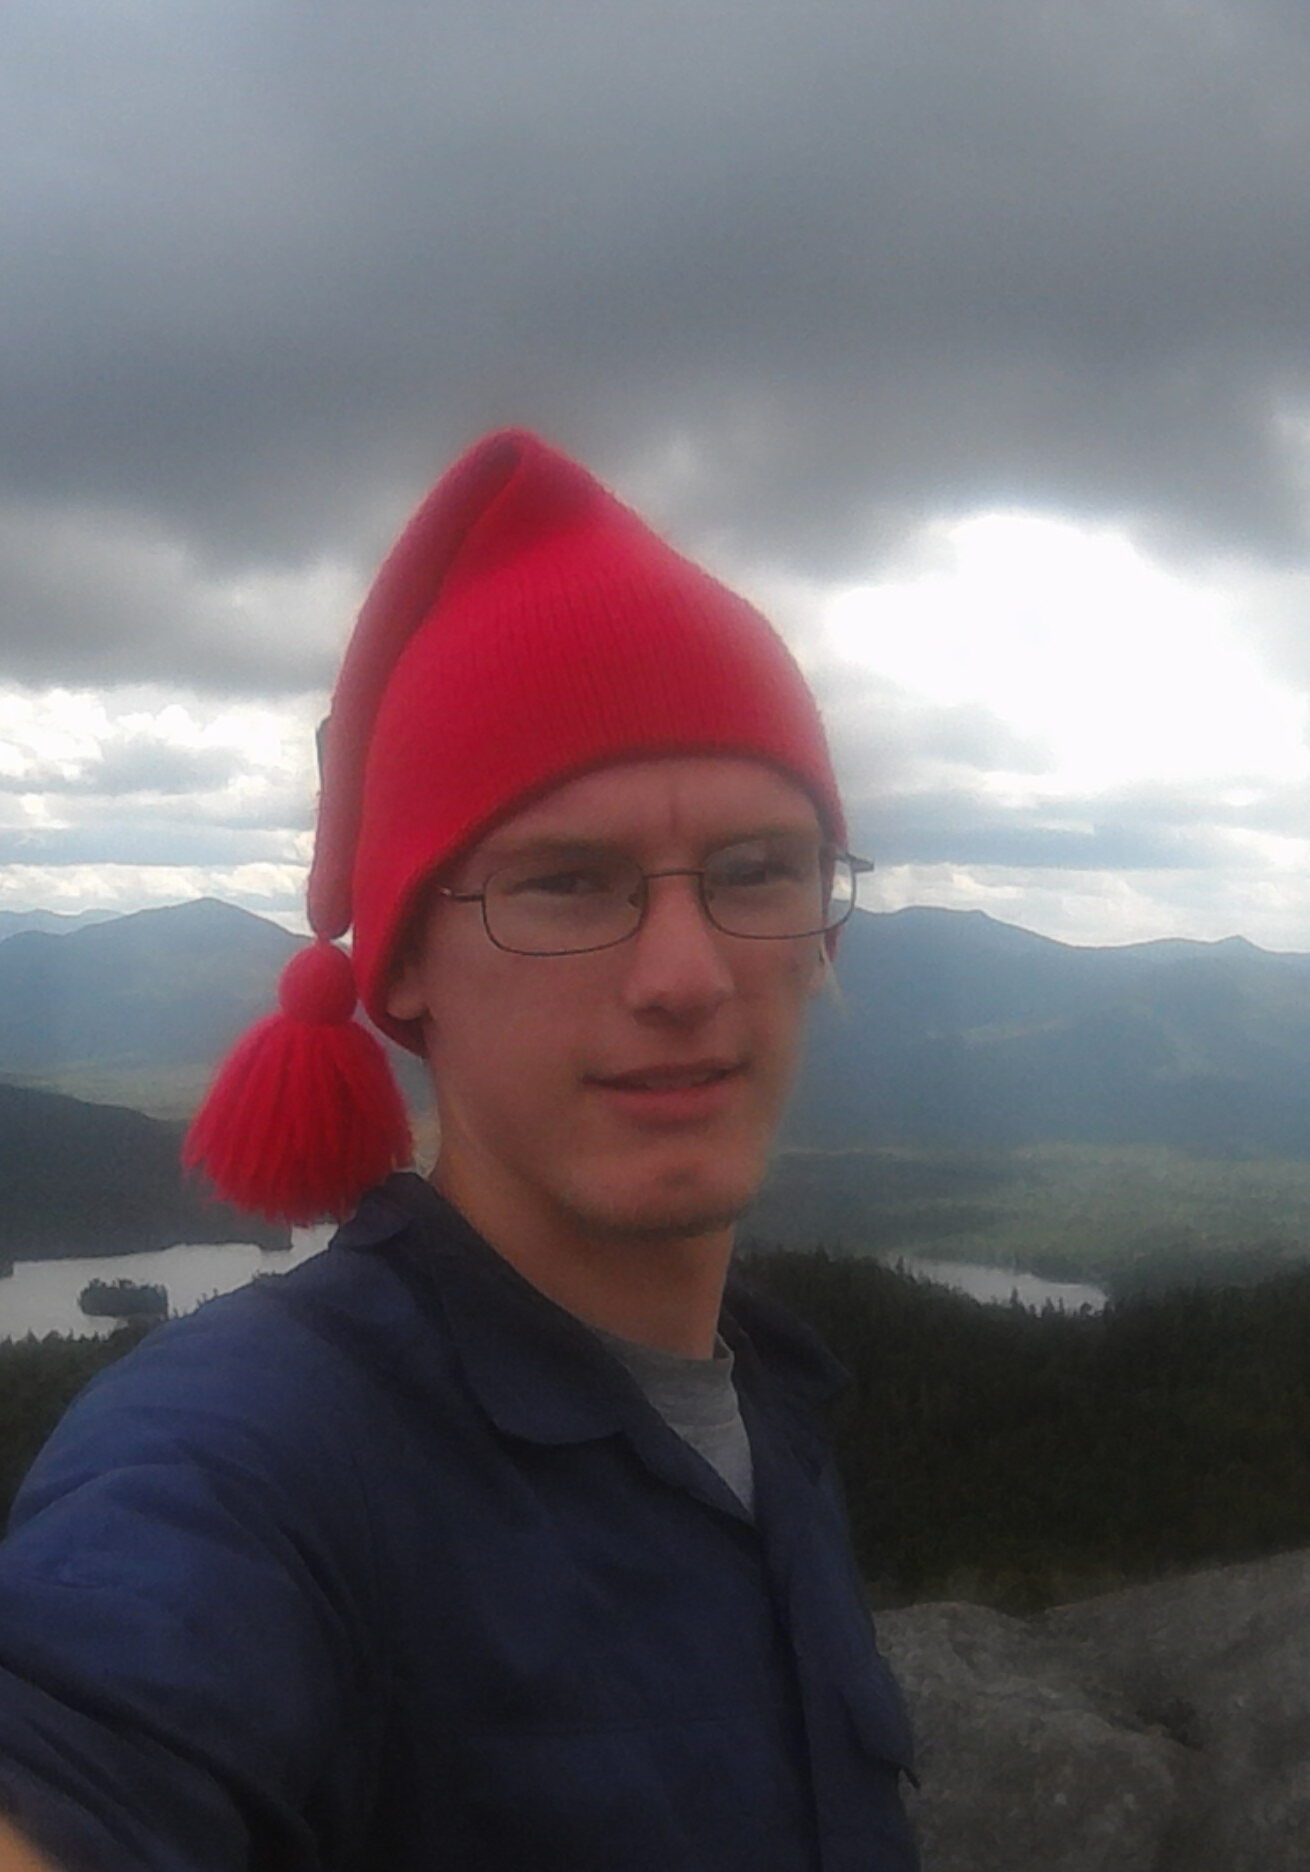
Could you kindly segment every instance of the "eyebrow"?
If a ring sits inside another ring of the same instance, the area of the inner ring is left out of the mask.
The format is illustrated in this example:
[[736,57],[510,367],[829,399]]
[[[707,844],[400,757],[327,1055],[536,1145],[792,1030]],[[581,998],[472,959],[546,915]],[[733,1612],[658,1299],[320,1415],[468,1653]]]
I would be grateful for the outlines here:
[[[495,862],[562,853],[605,856],[630,856],[628,847],[623,840],[577,834],[543,832],[539,835],[501,842],[493,838],[475,855],[480,863]],[[816,827],[775,823],[728,831],[704,842],[701,848],[706,853],[764,838],[815,836]],[[820,833],[815,841],[821,845],[825,842]]]

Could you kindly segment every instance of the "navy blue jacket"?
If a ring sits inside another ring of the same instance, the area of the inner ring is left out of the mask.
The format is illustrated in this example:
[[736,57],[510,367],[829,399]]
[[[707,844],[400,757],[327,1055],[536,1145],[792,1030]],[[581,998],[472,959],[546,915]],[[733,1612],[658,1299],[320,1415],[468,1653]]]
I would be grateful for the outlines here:
[[910,1746],[899,1697],[873,1642],[817,1407],[842,1374],[810,1331],[731,1282],[720,1328],[732,1347],[756,1474],[756,1524],[712,1469],[663,1420],[594,1336],[524,1282],[417,1175],[399,1174],[371,1194],[324,1254],[160,1329],[91,1384],[65,1417],[22,1487],[0,1556],[0,1799],[39,1846],[81,1872],[645,1872],[912,1872],[917,1863],[897,1791]]

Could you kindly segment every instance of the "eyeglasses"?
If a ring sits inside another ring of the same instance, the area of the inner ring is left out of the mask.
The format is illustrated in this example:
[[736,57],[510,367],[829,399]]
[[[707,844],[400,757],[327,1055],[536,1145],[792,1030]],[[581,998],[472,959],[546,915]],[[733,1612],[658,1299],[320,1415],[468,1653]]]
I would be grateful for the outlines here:
[[479,892],[461,892],[438,886],[438,894],[460,903],[480,903],[486,935],[499,948],[517,954],[542,956],[584,953],[614,946],[636,935],[646,914],[651,879],[682,876],[696,878],[701,909],[713,927],[730,936],[758,940],[783,940],[828,933],[846,921],[855,906],[858,877],[873,871],[873,863],[801,835],[765,835],[717,849],[698,868],[645,872],[632,859],[609,853],[553,851],[547,856],[526,856],[492,872]]

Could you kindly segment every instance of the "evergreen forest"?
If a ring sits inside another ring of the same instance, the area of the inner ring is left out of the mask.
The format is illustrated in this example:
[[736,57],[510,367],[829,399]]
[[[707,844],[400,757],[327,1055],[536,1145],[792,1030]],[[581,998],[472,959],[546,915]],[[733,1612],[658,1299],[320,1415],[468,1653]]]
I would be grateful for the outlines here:
[[[1168,1573],[1310,1545],[1310,1270],[1291,1270],[1255,1286],[1200,1286],[1116,1299],[1101,1313],[1066,1314],[975,1302],[866,1258],[756,1247],[741,1256],[746,1278],[815,1326],[853,1378],[830,1408],[859,1562],[876,1605],[952,1597],[1023,1611]],[[51,1335],[0,1345],[0,1504],[5,1508],[28,1465],[69,1401],[98,1368],[132,1348],[150,1327],[141,1321],[102,1340]]]
[[830,1409],[858,1558],[876,1604],[963,1597],[1019,1612],[1199,1566],[1250,1559],[1310,1543],[1310,1270],[1293,1270],[1254,1286],[1200,1285],[1112,1300],[1103,1311],[1074,1313],[979,1303],[872,1261],[798,1251],[772,1251],[746,1257],[749,1277],[816,1327],[853,1378]]

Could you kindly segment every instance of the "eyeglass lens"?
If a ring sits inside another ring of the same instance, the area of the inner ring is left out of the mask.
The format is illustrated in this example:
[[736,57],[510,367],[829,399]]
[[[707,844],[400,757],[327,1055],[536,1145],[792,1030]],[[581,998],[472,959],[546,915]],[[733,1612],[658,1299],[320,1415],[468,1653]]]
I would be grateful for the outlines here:
[[[630,937],[640,924],[647,887],[641,868],[622,856],[586,854],[525,859],[495,872],[485,883],[484,908],[488,933],[501,947],[527,953],[568,953],[609,946]],[[844,921],[854,903],[854,878],[849,860],[805,839],[761,838],[726,847],[708,856],[702,868],[702,901],[712,922],[725,933],[747,937],[780,939],[820,933]]]

